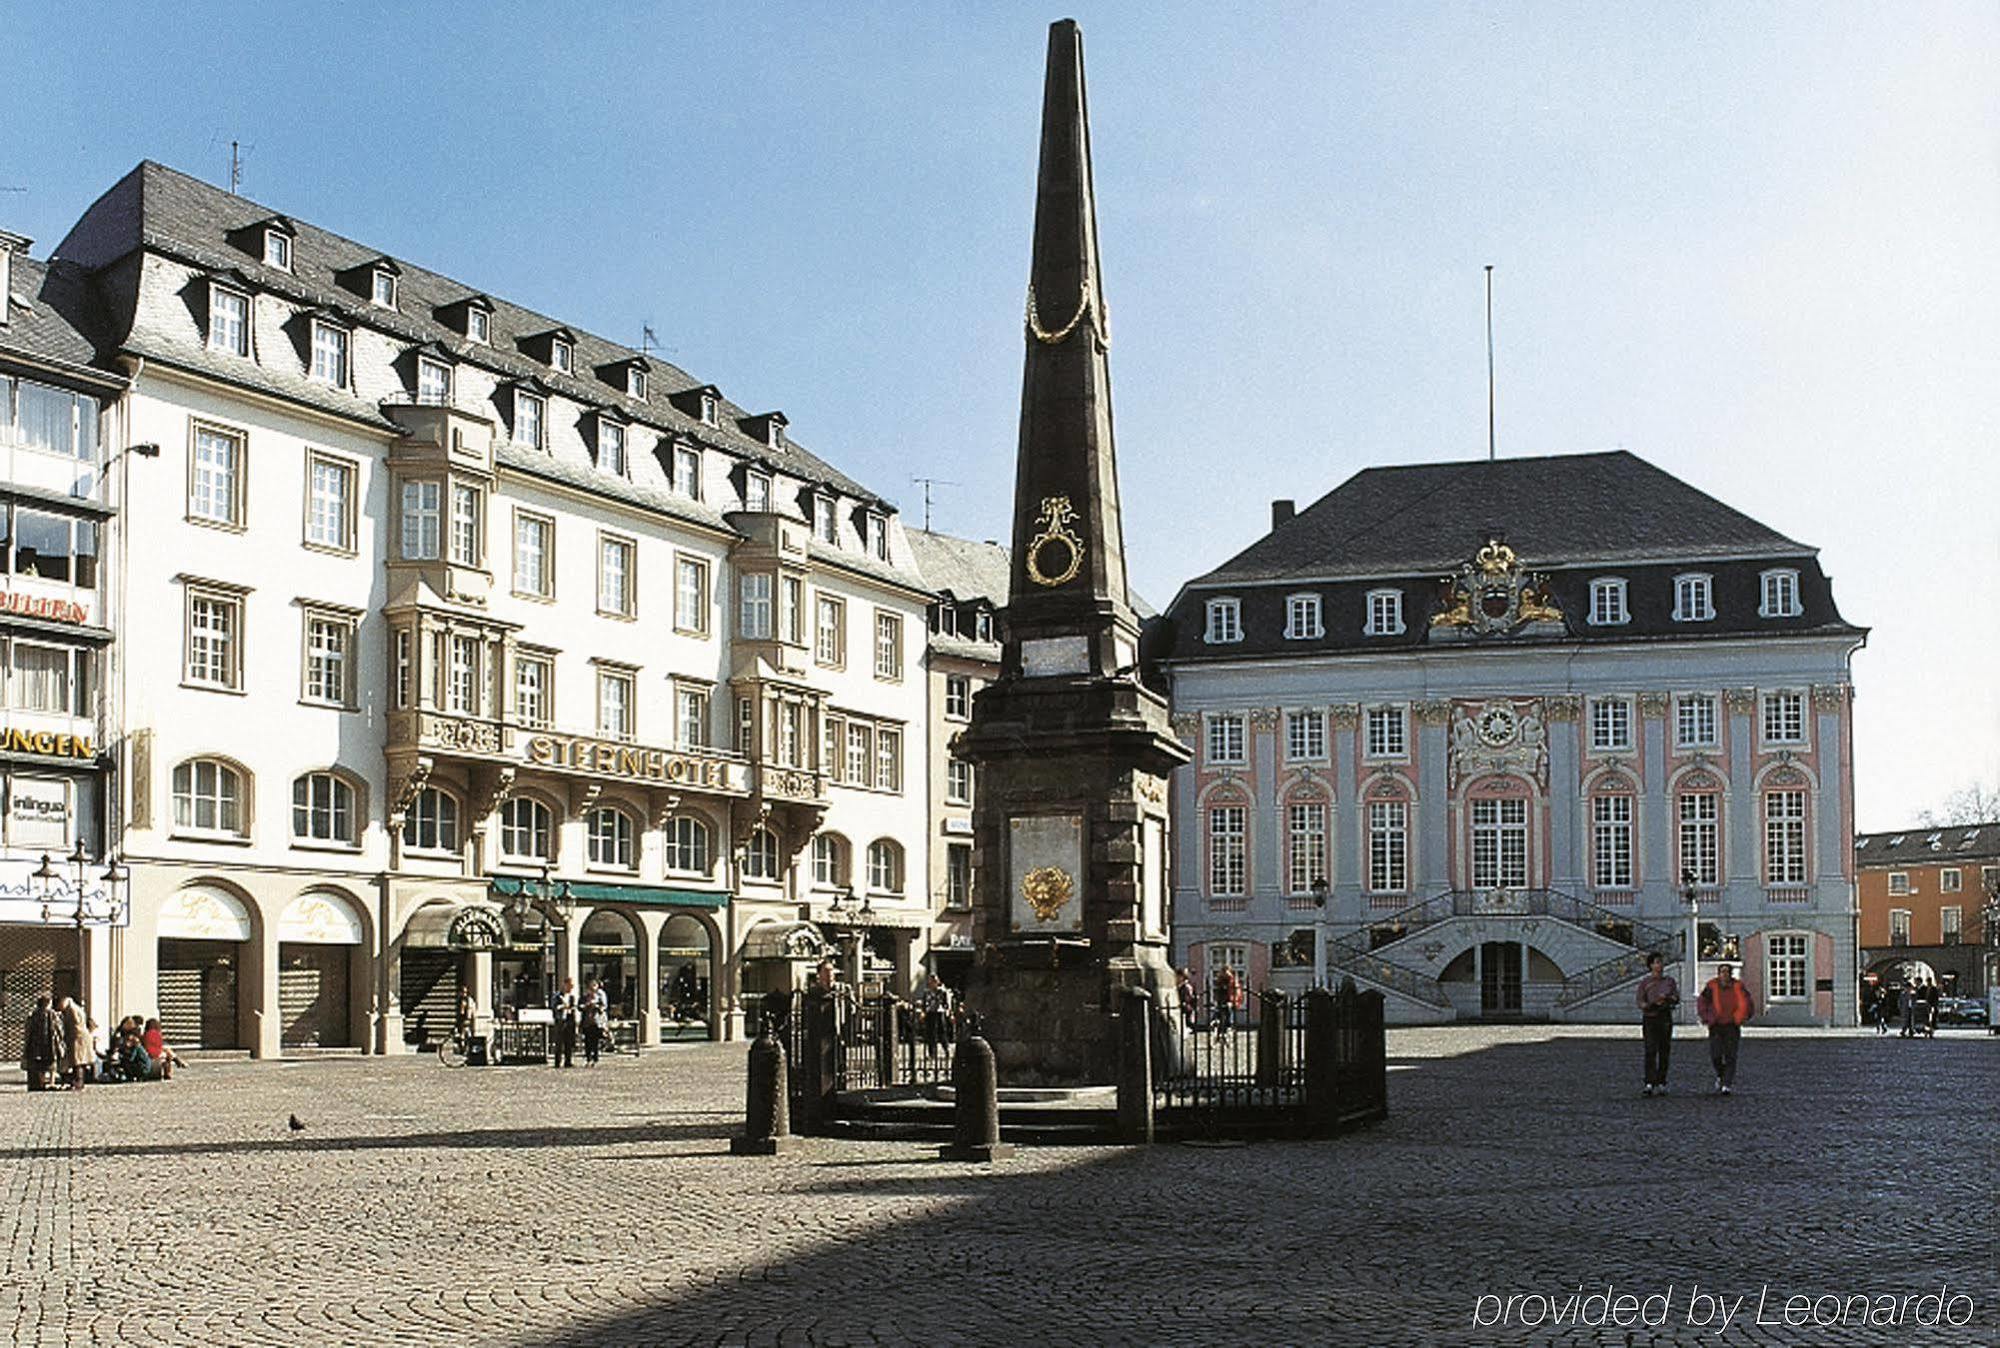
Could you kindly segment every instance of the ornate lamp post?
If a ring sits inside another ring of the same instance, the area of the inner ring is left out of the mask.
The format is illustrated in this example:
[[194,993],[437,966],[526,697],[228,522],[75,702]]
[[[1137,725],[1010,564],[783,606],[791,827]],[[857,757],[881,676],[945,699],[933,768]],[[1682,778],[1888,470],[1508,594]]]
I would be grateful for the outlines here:
[[[129,872],[112,857],[101,875],[106,887],[105,904],[100,910],[88,902],[86,890],[90,860],[85,844],[79,839],[66,860],[72,869],[73,924],[77,943],[77,998],[81,1002],[87,989],[88,927],[94,924],[116,924],[121,920],[124,905],[117,895],[117,886],[129,880]],[[32,878],[40,883],[43,892],[42,919],[45,924],[50,921],[55,907],[54,887],[57,880],[64,878],[49,854],[44,853]]]
[[1317,875],[1309,882],[1315,907],[1313,988],[1323,988],[1326,984],[1328,975],[1327,938],[1325,927],[1325,910],[1330,890],[1330,883],[1324,875]]
[[554,994],[554,931],[557,925],[567,930],[574,916],[576,902],[570,882],[553,880],[552,866],[545,862],[538,878],[526,880],[515,897],[513,910],[517,919],[524,917],[532,909],[541,915],[541,961],[544,986],[543,1005],[548,1005]]

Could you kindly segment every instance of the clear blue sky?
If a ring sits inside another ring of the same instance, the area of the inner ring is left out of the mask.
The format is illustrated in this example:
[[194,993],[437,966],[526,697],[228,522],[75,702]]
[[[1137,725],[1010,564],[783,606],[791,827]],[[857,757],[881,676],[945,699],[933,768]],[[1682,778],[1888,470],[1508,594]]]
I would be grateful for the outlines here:
[[[1631,449],[1821,551],[1846,616],[1875,630],[1856,663],[1860,824],[1888,829],[1970,781],[2000,782],[2000,8],[1990,4],[1237,6],[1154,3],[1070,9],[1085,31],[1127,526],[1136,583],[1156,603],[1260,534],[1272,496],[1310,501],[1367,464],[1479,456],[1486,436],[1481,265],[1496,263],[1502,454]],[[938,528],[1001,537],[1010,495],[1039,94],[1048,8],[924,3],[905,6],[19,6],[9,20],[9,127],[1,145],[0,224],[52,246],[89,201],[144,156],[223,182],[232,136],[245,143],[245,195],[616,339],[653,325],[669,357],[752,407],[782,407],[800,440],[919,515],[915,475],[939,477]]]

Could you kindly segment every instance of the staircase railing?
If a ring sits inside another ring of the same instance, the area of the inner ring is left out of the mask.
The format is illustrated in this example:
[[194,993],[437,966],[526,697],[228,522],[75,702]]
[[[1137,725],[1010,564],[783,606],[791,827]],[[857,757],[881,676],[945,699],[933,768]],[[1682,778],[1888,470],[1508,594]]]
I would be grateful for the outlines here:
[[1566,1007],[1577,1004],[1644,975],[1652,954],[1657,952],[1666,959],[1670,967],[1676,967],[1684,957],[1685,935],[1675,939],[1670,950],[1664,946],[1651,950],[1633,949],[1566,977],[1563,990],[1556,999],[1556,1006]]
[[1379,957],[1352,936],[1329,940],[1327,947],[1327,961],[1329,968],[1339,967],[1361,979],[1440,1009],[1449,1009],[1452,1004],[1434,977]]

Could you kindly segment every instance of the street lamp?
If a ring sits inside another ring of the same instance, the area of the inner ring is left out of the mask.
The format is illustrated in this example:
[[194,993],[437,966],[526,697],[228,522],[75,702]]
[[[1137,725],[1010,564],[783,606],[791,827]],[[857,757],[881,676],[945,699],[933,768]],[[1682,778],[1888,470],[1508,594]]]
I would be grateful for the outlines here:
[[1316,989],[1324,987],[1327,980],[1327,942],[1324,927],[1324,914],[1330,890],[1330,883],[1324,875],[1317,875],[1309,882],[1316,911],[1314,931],[1314,962],[1313,985]]
[[[98,922],[115,924],[121,919],[122,907],[116,892],[118,885],[128,880],[129,872],[112,857],[100,877],[106,884],[106,903],[102,910],[95,909],[88,903],[86,890],[90,857],[80,837],[66,860],[73,869],[72,887],[73,911],[72,919],[77,943],[77,999],[83,1001],[88,953],[88,925]],[[51,921],[55,905],[54,887],[57,880],[65,878],[49,854],[43,853],[37,870],[32,873],[32,878],[40,883],[43,891],[42,919],[45,925]]]
[[1688,930],[1686,939],[1689,980],[1683,994],[1691,1018],[1695,1014],[1696,995],[1699,991],[1699,968],[1698,964],[1700,899],[1696,875],[1692,867],[1684,867],[1681,876],[1681,893],[1688,910]]
[[570,882],[554,880],[552,866],[544,862],[539,877],[525,880],[516,895],[513,908],[517,921],[533,908],[541,917],[542,970],[544,981],[543,1005],[549,1004],[554,994],[554,929],[558,924],[566,930],[574,916],[576,902]]

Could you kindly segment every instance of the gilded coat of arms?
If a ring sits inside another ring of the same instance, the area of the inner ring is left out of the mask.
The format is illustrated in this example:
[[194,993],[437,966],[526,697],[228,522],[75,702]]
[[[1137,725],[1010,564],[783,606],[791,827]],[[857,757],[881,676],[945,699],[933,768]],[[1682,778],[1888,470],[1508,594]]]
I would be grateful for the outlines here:
[[1471,561],[1462,566],[1457,574],[1441,581],[1442,597],[1429,623],[1433,631],[1454,629],[1481,635],[1510,631],[1526,624],[1541,622],[1563,623],[1565,617],[1550,595],[1547,576],[1525,570],[1514,550],[1497,534],[1490,534]]
[[1068,903],[1074,891],[1074,880],[1068,872],[1057,866],[1044,866],[1029,870],[1023,881],[1023,896],[1039,921],[1052,922]]

